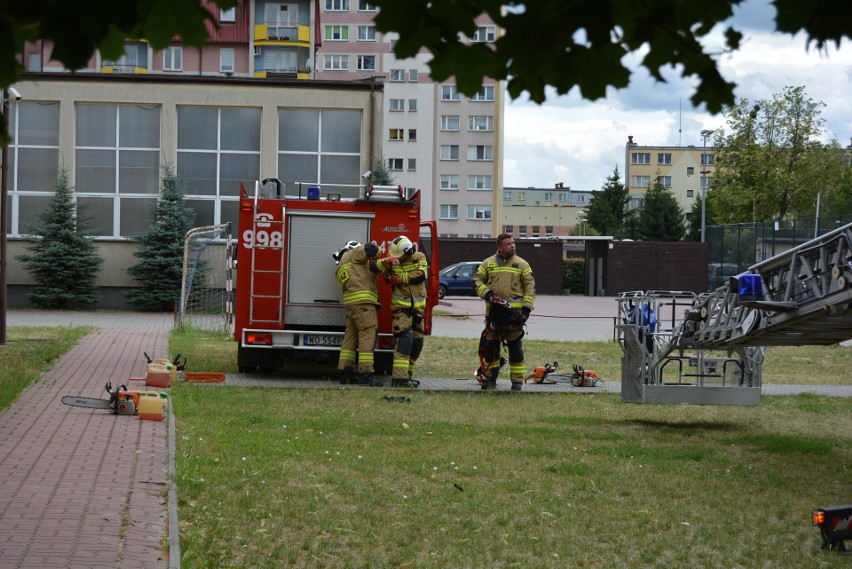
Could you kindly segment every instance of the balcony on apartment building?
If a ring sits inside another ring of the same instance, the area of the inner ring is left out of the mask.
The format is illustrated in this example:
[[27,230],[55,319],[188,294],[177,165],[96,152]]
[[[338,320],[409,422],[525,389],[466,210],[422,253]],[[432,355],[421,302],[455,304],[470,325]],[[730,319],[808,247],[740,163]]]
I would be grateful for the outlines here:
[[267,23],[256,23],[254,30],[254,76],[261,78],[286,78],[309,79],[311,74],[308,65],[310,58],[310,27],[293,22],[285,22],[275,21]]
[[118,60],[103,60],[101,64],[100,71],[106,73],[145,74],[149,72],[148,43],[143,40],[130,42],[125,42],[124,53]]

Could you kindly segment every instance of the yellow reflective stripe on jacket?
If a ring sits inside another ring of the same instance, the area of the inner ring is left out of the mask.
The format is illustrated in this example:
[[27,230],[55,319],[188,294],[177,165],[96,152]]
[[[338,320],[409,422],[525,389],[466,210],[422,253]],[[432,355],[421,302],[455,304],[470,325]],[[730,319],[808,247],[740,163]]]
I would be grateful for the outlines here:
[[344,293],[343,300],[344,305],[368,302],[373,303],[378,303],[378,297],[377,293],[370,291],[353,291],[355,292]]
[[426,296],[413,297],[393,294],[391,299],[393,308],[398,308],[407,309],[412,308],[420,313],[425,309],[426,303]]

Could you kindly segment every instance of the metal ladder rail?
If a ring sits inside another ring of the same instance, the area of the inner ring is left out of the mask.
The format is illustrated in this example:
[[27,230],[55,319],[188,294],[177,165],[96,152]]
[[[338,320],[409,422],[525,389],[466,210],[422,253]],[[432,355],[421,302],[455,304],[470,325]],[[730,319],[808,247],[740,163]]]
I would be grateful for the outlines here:
[[[249,301],[249,324],[257,324],[261,323],[281,325],[283,320],[283,302],[284,254],[284,217],[285,209],[282,205],[282,215],[280,221],[270,220],[263,223],[281,226],[282,237],[280,250],[279,265],[277,269],[258,269],[256,248],[258,224],[257,217],[259,194],[259,182],[256,181],[254,198],[252,228],[253,241],[251,251]],[[279,293],[275,295],[268,295],[256,294],[256,285],[255,276],[260,274],[277,274],[279,278],[278,289]],[[255,299],[278,299],[277,319],[271,319],[255,318]]]

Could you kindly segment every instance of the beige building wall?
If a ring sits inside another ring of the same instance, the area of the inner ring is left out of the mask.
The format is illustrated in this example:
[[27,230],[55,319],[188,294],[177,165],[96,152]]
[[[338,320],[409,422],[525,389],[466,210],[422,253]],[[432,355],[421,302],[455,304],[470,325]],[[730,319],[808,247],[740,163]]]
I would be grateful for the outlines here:
[[[380,141],[374,139],[371,153],[370,128],[382,130],[382,114],[383,94],[381,86],[370,88],[360,85],[329,87],[321,83],[284,83],[230,80],[205,78],[192,81],[187,79],[165,80],[148,77],[143,80],[130,78],[95,76],[83,78],[61,74],[51,74],[18,83],[14,86],[28,102],[37,101],[59,103],[59,161],[68,170],[70,184],[74,186],[75,158],[75,104],[79,102],[124,104],[133,103],[161,106],[161,142],[160,163],[177,164],[177,109],[178,105],[249,107],[262,108],[260,171],[263,177],[277,176],[278,126],[278,109],[282,107],[316,109],[353,109],[362,112],[361,139],[361,171],[370,169],[369,156],[378,152]],[[129,287],[135,285],[126,269],[140,262],[132,254],[137,248],[133,240],[122,238],[96,238],[98,252],[104,260],[103,270],[98,275],[97,284],[102,287]],[[33,284],[32,279],[15,257],[26,252],[27,241],[19,234],[8,237],[7,283],[11,286]]]

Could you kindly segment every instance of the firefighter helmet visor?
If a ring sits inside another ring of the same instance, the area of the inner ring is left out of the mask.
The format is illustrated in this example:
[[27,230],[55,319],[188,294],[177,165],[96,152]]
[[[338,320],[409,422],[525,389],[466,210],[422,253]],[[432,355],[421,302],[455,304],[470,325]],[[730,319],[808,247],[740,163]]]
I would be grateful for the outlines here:
[[361,246],[361,243],[355,240],[350,240],[341,248],[334,253],[332,255],[336,263],[339,264],[340,259],[345,252],[358,247]]
[[389,255],[395,258],[399,258],[414,250],[414,245],[406,236],[399,236],[392,241],[389,250]]

